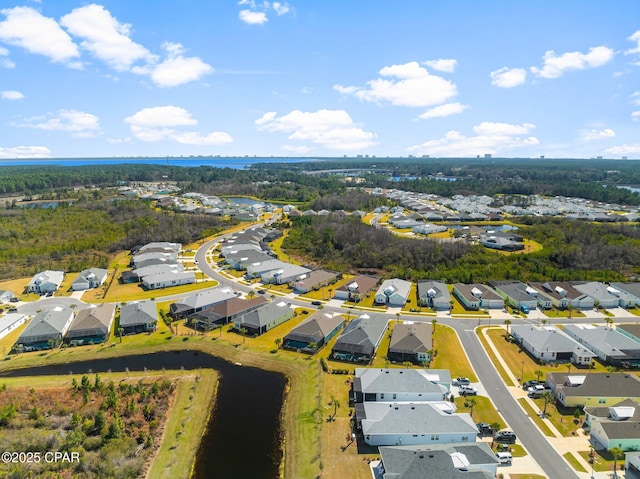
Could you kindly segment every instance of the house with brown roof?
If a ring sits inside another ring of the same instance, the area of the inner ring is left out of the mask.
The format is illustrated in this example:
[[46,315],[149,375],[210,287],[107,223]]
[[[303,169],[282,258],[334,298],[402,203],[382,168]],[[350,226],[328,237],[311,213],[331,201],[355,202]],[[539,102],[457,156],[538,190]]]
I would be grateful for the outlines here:
[[283,339],[283,348],[293,350],[297,350],[314,353],[331,340],[342,328],[345,322],[342,316],[328,313],[316,312],[302,322],[288,333]]
[[315,270],[302,275],[296,279],[293,285],[293,288],[296,293],[307,293],[307,292],[319,289],[334,282],[338,279],[339,275],[333,272],[324,270]]
[[244,314],[254,311],[268,302],[264,297],[259,296],[248,300],[237,297],[232,298],[216,304],[202,311],[190,315],[188,319],[197,330],[210,331],[223,324],[228,324]]
[[632,399],[640,402],[640,380],[635,374],[621,373],[588,373],[582,374],[548,373],[546,377],[546,384],[550,386],[560,404],[566,407],[595,406],[611,406],[627,399]]
[[375,276],[365,275],[359,275],[352,280],[336,288],[334,292],[334,297],[341,300],[359,302],[375,289],[381,279]]
[[394,328],[390,340],[389,350],[387,356],[390,361],[401,362],[409,361],[417,364],[428,363],[431,358],[431,352],[433,348],[432,341],[432,325],[422,322],[397,324]]

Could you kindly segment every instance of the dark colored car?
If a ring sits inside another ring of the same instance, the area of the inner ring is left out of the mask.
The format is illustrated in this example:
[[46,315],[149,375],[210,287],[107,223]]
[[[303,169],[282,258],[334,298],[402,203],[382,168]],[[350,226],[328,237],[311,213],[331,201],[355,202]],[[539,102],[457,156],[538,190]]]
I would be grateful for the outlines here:
[[259,291],[258,289],[258,294],[266,294],[266,291],[261,289]]
[[317,301],[312,301],[311,304],[315,306],[319,306],[323,303],[320,301],[319,301],[315,300]]
[[507,444],[514,444],[516,441],[516,435],[514,432],[510,431],[500,431],[495,434],[494,439],[497,442]]
[[479,431],[479,435],[482,436],[493,436],[494,431],[493,430],[488,423],[478,423],[476,425]]

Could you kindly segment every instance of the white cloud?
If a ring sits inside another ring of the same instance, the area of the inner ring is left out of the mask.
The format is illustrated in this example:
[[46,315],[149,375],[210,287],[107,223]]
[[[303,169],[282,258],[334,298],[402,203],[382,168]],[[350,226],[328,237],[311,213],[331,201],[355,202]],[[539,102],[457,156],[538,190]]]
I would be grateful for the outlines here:
[[265,113],[261,118],[255,121],[258,129],[270,132],[280,132],[289,134],[288,139],[292,140],[309,141],[329,149],[354,151],[363,149],[375,145],[375,134],[358,127],[347,112],[343,110],[319,110],[315,112],[304,112],[295,110],[286,115],[278,117],[276,112]]
[[[6,58],[0,58],[0,67],[11,69],[11,68],[15,68],[15,63],[10,60]],[[0,46],[0,57],[5,57],[9,55],[9,51],[5,48]]]
[[309,152],[313,150],[313,148],[306,146],[298,145],[300,146],[292,145],[284,145],[280,147],[282,150],[298,154],[304,154]]
[[455,84],[441,77],[431,74],[424,68],[414,61],[405,64],[388,66],[381,69],[379,73],[384,77],[392,77],[392,79],[380,78],[368,81],[366,87],[334,85],[333,89],[341,93],[353,95],[362,101],[377,102],[387,101],[394,105],[416,107],[432,106],[444,102],[458,94]]
[[24,94],[18,91],[10,90],[6,90],[8,91],[2,91],[1,94],[1,98],[4,100],[19,100],[24,98]]
[[92,114],[75,110],[59,110],[56,114],[52,113],[42,116],[25,119],[23,123],[11,124],[14,126],[31,128],[49,131],[60,131],[72,133],[73,137],[85,138],[92,137],[100,131],[99,118]]
[[627,155],[640,154],[640,144],[625,144],[608,148],[608,149],[604,150],[604,154],[615,155]]
[[0,23],[0,40],[8,44],[20,47],[32,53],[43,55],[55,62],[67,63],[81,54],[69,35],[52,19],[46,17],[30,7],[16,7],[14,8],[0,10],[2,14],[6,15],[6,20]]
[[49,148],[41,146],[20,146],[16,147],[0,147],[0,158],[6,159],[27,158],[46,158],[51,157],[52,152]]
[[452,73],[455,69],[457,65],[457,60],[453,59],[439,59],[426,61],[423,63],[435,70],[443,72]]
[[514,125],[503,123],[484,122],[472,128],[477,136],[466,137],[457,131],[449,131],[442,138],[428,141],[421,144],[409,147],[407,151],[413,154],[449,157],[467,157],[485,154],[494,154],[523,147],[537,146],[540,142],[535,136],[526,136],[531,129],[535,128],[534,124],[527,123],[520,125]]
[[60,22],[72,35],[83,38],[80,45],[94,56],[103,61],[118,71],[128,71],[137,61],[152,62],[156,59],[145,47],[136,43],[129,38],[131,25],[121,23],[115,18],[101,5],[91,4],[74,10],[61,18]]
[[601,130],[593,130],[583,131],[581,134],[581,139],[585,141],[592,141],[596,140],[607,139],[616,137],[615,131],[609,128]]
[[168,58],[157,66],[155,66],[151,72],[151,79],[157,85],[163,87],[172,87],[200,79],[204,75],[213,72],[213,67],[207,64],[197,57],[183,57],[184,50],[181,44],[175,43],[165,43],[163,46],[168,54]]
[[224,132],[212,132],[204,135],[198,132],[176,130],[176,127],[193,126],[198,124],[197,120],[192,117],[191,113],[181,107],[171,106],[163,106],[142,109],[124,120],[129,125],[134,136],[140,140],[149,142],[154,141],[169,140],[188,145],[218,145],[230,143],[234,140],[230,135]]
[[633,111],[631,115],[633,121],[640,121],[640,111]]
[[283,15],[291,11],[291,9],[288,3],[274,2],[273,1],[272,6],[273,8],[277,14],[278,16]]
[[638,30],[631,35],[627,39],[632,42],[633,42],[637,43],[635,47],[627,50],[623,53],[626,55],[636,54],[640,53],[640,30]]
[[599,67],[609,62],[614,57],[614,51],[608,47],[602,46],[590,48],[589,53],[573,52],[568,52],[558,56],[551,50],[546,52],[543,58],[544,62],[543,68],[531,67],[531,71],[537,76],[549,79],[561,77],[566,70],[580,70]]
[[461,113],[465,110],[470,106],[461,104],[462,103],[449,103],[432,108],[428,110],[418,117],[422,119],[427,119],[439,117],[446,117],[452,115]]
[[630,95],[630,99],[631,98],[633,103],[636,105],[640,106],[640,91],[636,91]]
[[504,67],[490,73],[493,85],[503,88],[510,88],[518,86],[526,82],[526,70],[521,68],[512,68]]
[[262,25],[268,21],[266,14],[267,13],[248,10],[241,10],[239,13],[240,20],[247,24],[252,25]]

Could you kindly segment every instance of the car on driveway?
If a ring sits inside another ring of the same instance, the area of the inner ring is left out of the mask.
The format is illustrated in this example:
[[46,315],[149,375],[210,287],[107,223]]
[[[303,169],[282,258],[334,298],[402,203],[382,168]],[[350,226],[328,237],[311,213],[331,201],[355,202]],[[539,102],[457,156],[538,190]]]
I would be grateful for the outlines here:
[[525,382],[524,382],[522,386],[524,390],[528,390],[528,388],[541,384],[541,382],[536,380],[529,380]]
[[514,432],[506,430],[507,431],[500,431],[494,434],[494,441],[499,443],[508,444],[514,444],[516,441],[516,435]]
[[260,289],[259,291],[258,289],[258,294],[266,294],[266,291],[262,289]]
[[315,300],[317,301],[312,301],[311,304],[315,306],[319,306],[323,303],[320,301],[319,301]]
[[480,437],[481,436],[493,436],[494,431],[493,430],[489,424],[485,423],[477,423],[476,426],[478,429]]
[[473,396],[477,395],[478,391],[474,388],[470,386],[465,385],[461,385],[459,389],[459,394],[462,396]]
[[470,382],[469,378],[463,377],[457,377],[459,378],[455,378],[452,382],[452,385],[457,386],[465,385],[469,385],[471,383]]

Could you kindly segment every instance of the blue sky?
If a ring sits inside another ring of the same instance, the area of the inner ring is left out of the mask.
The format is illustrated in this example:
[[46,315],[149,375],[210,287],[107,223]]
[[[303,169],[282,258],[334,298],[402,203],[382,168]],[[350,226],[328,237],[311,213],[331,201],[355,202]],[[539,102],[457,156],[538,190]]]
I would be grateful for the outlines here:
[[211,155],[340,156],[346,155],[468,157],[487,154],[506,157],[573,157],[640,158],[640,4],[637,0],[599,1],[535,1],[317,0],[268,1],[182,0],[118,0],[95,3],[61,0],[0,1],[0,158]]

